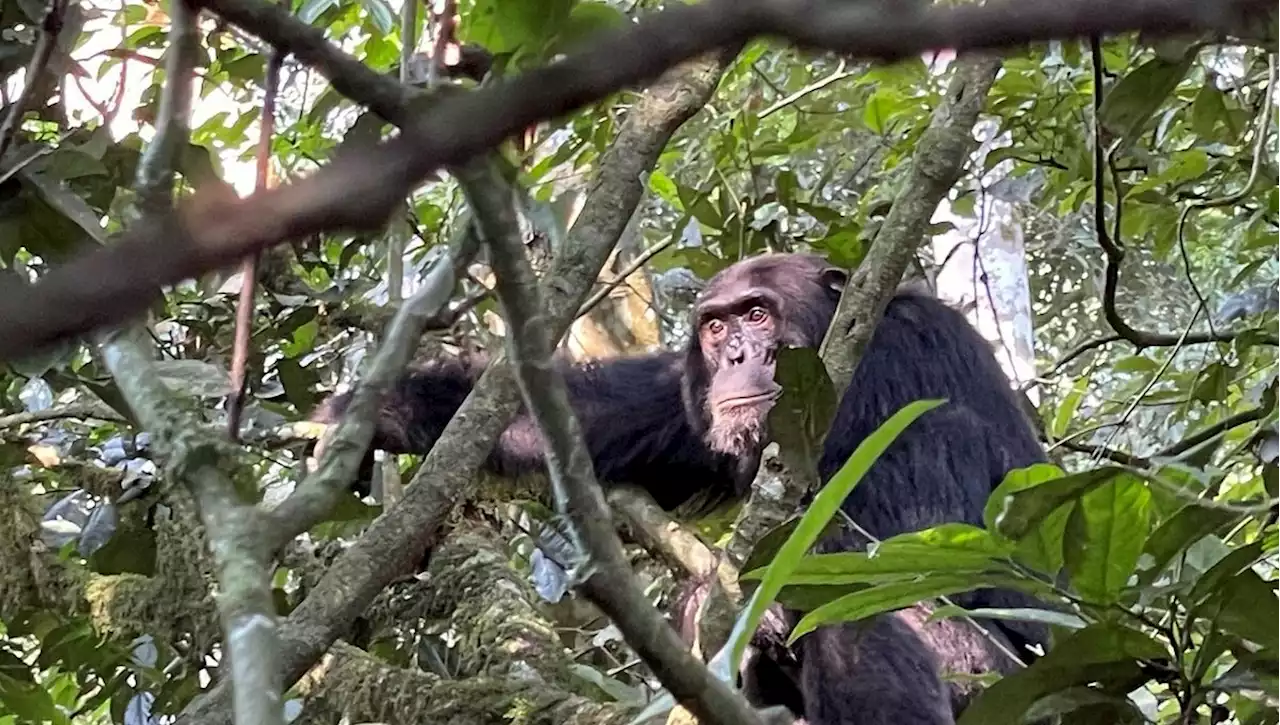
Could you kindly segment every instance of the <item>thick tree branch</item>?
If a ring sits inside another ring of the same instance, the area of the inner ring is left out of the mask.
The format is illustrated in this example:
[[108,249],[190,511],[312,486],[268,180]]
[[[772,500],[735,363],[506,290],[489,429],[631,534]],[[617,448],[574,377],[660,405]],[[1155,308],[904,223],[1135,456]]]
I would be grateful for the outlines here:
[[[231,473],[236,469],[236,452],[210,428],[194,423],[198,418],[166,384],[156,370],[149,339],[139,325],[101,334],[100,355],[141,424],[152,433],[173,479],[185,483],[195,497],[217,569],[219,588],[218,600],[228,661],[236,721],[274,725],[283,724],[278,629],[267,561],[258,554],[257,539],[263,523],[255,508],[241,499]],[[196,47],[196,12],[183,0],[171,4],[170,46],[166,54],[167,83],[161,100],[156,137],[136,170],[140,207],[148,212],[160,210],[171,199],[176,152],[187,145],[192,76]]]
[[[141,220],[120,233],[115,244],[82,255],[28,287],[0,286],[0,359],[9,359],[139,313],[162,287],[233,263],[254,252],[288,240],[326,231],[380,229],[408,191],[440,166],[460,164],[535,123],[561,116],[619,90],[647,81],[680,62],[721,47],[735,47],[758,35],[774,35],[858,57],[894,60],[932,49],[952,48],[959,52],[998,48],[1051,39],[1138,30],[1158,35],[1209,30],[1226,31],[1255,16],[1266,17],[1271,5],[1263,0],[1225,0],[1213,4],[1190,0],[1135,0],[1121,4],[1105,0],[1008,0],[991,4],[935,5],[912,12],[886,12],[879,3],[846,3],[833,0],[713,0],[695,5],[675,5],[622,28],[599,33],[588,49],[517,77],[433,103],[411,119],[401,135],[361,153],[350,153],[309,177],[241,199],[211,190],[198,194],[174,213]],[[245,5],[253,19],[240,18],[247,30],[288,36],[290,51],[305,61],[324,64],[333,84],[358,99],[369,94],[381,109],[403,107],[401,85],[392,99],[374,73],[319,42],[319,32],[269,13],[264,5]]]
[[[441,523],[456,502],[470,495],[477,472],[520,402],[509,365],[500,359],[492,362],[423,462],[400,503],[379,517],[331,566],[324,577],[287,619],[282,636],[284,678],[294,682],[327,651],[386,585],[413,568],[436,539]],[[642,174],[652,168],[673,133],[708,101],[733,53],[727,52],[678,66],[646,92],[630,110],[614,142],[601,159],[599,173],[588,194],[583,210],[545,278],[543,298],[547,301],[551,332],[558,338],[564,334],[643,195]],[[179,723],[228,723],[228,689],[221,683],[188,705]]]
[[547,466],[557,511],[567,519],[580,560],[575,567],[581,590],[617,625],[627,643],[645,661],[676,699],[705,723],[748,725],[759,721],[747,702],[694,658],[661,615],[649,605],[629,566],[593,469],[592,459],[583,441],[581,428],[570,404],[564,378],[552,365],[554,343],[541,312],[543,308],[535,274],[526,256],[510,191],[495,171],[473,167],[463,170],[459,179],[483,229],[495,274],[497,291],[508,327],[507,348],[525,405],[537,422],[545,442]]
[[620,515],[621,520],[631,537],[646,549],[657,554],[692,577],[705,577],[715,571],[717,566],[717,554],[695,534],[687,530],[662,509],[646,490],[632,486],[612,486],[606,494],[607,500],[614,512]]
[[922,134],[900,193],[895,199],[882,226],[859,268],[846,286],[822,347],[822,356],[836,391],[841,394],[847,387],[877,324],[893,295],[924,236],[938,205],[959,179],[970,154],[976,146],[973,130],[1001,63],[998,58],[984,55],[958,57],[955,64],[954,75],[939,106],[934,110],[928,129]]

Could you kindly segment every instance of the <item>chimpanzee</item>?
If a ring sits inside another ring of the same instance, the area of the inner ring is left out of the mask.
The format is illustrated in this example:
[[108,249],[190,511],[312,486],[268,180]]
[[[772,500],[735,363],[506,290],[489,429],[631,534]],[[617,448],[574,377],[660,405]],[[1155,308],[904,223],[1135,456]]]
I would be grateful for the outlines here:
[[[747,494],[766,438],[766,415],[781,392],[773,378],[779,345],[815,347],[823,338],[848,277],[816,255],[770,254],[732,264],[709,282],[693,309],[695,332],[686,350],[575,365],[562,363],[572,401],[601,482],[643,485],[669,511],[698,496],[704,505]],[[921,416],[889,447],[843,504],[845,514],[873,536],[883,538],[952,521],[981,525],[985,499],[1009,470],[1046,460],[1033,429],[990,347],[959,313],[923,292],[903,289],[892,299],[837,410],[818,468],[824,483],[842,466],[860,442],[903,406],[923,398],[946,398],[950,402]],[[790,652],[766,645],[743,679],[757,706],[784,704],[813,725],[897,725],[950,723],[972,693],[966,685],[944,681],[941,672],[1009,671],[1015,664],[990,644],[995,639],[1027,661],[1030,646],[1046,644],[1047,630],[1036,625],[983,620],[984,637],[963,620],[926,621],[919,607],[856,623],[823,628],[801,638]],[[401,379],[382,408],[373,447],[395,452],[426,453],[467,394],[485,362],[465,359],[432,362]],[[541,435],[528,413],[522,411],[500,438],[487,464],[499,476],[542,470]],[[953,598],[966,607],[1033,607],[1025,594],[983,589]],[[858,549],[868,543],[848,527],[815,547],[823,552]],[[326,403],[312,419],[333,422],[349,400],[339,395]],[[794,625],[796,614],[787,612],[783,629]]]

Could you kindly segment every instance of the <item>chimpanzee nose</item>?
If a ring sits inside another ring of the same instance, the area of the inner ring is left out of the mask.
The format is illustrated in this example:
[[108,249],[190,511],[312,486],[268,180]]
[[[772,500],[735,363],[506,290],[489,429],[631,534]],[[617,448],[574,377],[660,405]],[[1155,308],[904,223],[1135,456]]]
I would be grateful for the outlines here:
[[731,343],[727,351],[728,362],[732,365],[737,365],[743,363],[746,357],[746,350],[744,345]]

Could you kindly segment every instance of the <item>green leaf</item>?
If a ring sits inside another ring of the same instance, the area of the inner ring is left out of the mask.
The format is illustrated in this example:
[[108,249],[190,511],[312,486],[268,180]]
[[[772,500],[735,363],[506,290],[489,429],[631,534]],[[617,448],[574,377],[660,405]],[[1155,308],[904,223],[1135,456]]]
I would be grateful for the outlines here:
[[369,15],[377,29],[382,35],[389,35],[398,27],[398,20],[396,14],[384,0],[360,0],[361,5]]
[[[885,540],[867,552],[844,552],[806,556],[799,561],[788,578],[788,584],[839,584],[886,581],[890,579],[944,572],[967,571],[980,572],[999,568],[1002,559],[1011,553],[1013,547],[996,539],[983,529],[959,523],[949,523],[935,528],[904,534]],[[755,570],[742,574],[743,579],[756,579],[764,574],[764,570]]]
[[[1192,149],[1173,154],[1168,166],[1159,174],[1151,175],[1131,188],[1126,194],[1126,198],[1132,199],[1161,186],[1176,186],[1184,182],[1202,177],[1209,169],[1209,156],[1201,149]],[[1131,233],[1137,234],[1140,229],[1130,229]]]
[[888,446],[913,422],[923,414],[943,404],[945,400],[920,400],[905,406],[892,416],[873,433],[862,441],[842,467],[816,495],[792,535],[781,548],[753,594],[743,614],[739,616],[725,646],[712,658],[709,666],[718,677],[725,681],[736,678],[742,655],[761,618],[785,583],[792,570],[822,532],[845,500]]
[[934,610],[930,616],[928,621],[963,616],[986,619],[1030,622],[1039,623],[1071,629],[1081,629],[1089,625],[1086,621],[1070,613],[1034,608],[989,608],[967,609],[954,605],[945,605]]
[[[763,571],[775,557],[782,546],[791,536],[801,521],[801,517],[797,515],[772,528],[757,541],[747,558],[739,569],[743,572],[747,572],[739,578],[760,578],[756,574],[758,570]],[[819,540],[839,531],[842,523],[833,519],[827,526],[820,536]]]
[[1106,129],[1127,143],[1133,141],[1145,125],[1186,75],[1195,56],[1192,52],[1175,61],[1154,58],[1133,70],[1118,82],[1106,95],[1099,112],[1100,120]]
[[1064,566],[1064,550],[1063,546],[1067,523],[1077,503],[1069,502],[1051,512],[1031,533],[1019,540],[1014,555],[1014,559],[1043,573],[1055,576]]
[[926,599],[965,592],[975,589],[991,586],[991,584],[970,574],[938,574],[905,581],[895,581],[863,589],[830,602],[810,612],[800,620],[788,638],[788,644],[793,643],[802,636],[824,625],[861,620],[881,613],[910,606]]
[[1127,470],[1111,465],[1068,476],[1052,477],[1056,467],[1046,464],[1037,464],[1031,467],[1010,472],[988,501],[984,515],[988,528],[1017,541],[1030,533],[1051,513],[1060,506],[1079,497],[1088,491],[1118,476],[1131,475]]
[[1239,519],[1240,515],[1229,510],[1189,504],[1160,524],[1152,533],[1145,546],[1145,553],[1153,559],[1150,565],[1140,576],[1140,582],[1149,583],[1156,579],[1174,557],[1199,540],[1217,532]]
[[1089,601],[1107,604],[1115,602],[1126,585],[1135,568],[1150,530],[1151,494],[1144,481],[1132,475],[1119,475],[1082,495],[1070,517],[1064,544],[1065,562],[1076,590]]
[[1053,693],[1035,702],[1024,714],[1024,722],[1053,722],[1053,718],[1070,713],[1076,713],[1084,717],[1086,722],[1105,722],[1109,725],[1123,725],[1127,723],[1144,723],[1145,719],[1139,709],[1128,699],[1100,691],[1089,687],[1079,686]]
[[494,54],[514,53],[518,50],[540,49],[548,39],[556,37],[558,29],[565,25],[573,5],[572,0],[527,0],[517,3],[504,2],[500,0],[476,0],[466,22],[460,28],[460,40],[479,44]]
[[1277,603],[1277,590],[1275,581],[1264,581],[1253,569],[1248,569],[1229,579],[1214,591],[1203,607],[1202,612],[1217,613],[1212,617],[1220,629],[1256,643],[1267,649],[1275,649],[1280,646],[1280,619],[1276,617]]
[[305,0],[298,12],[299,19],[308,24],[313,23],[321,15],[331,8],[338,6],[338,0]]
[[1075,687],[1098,683],[1105,688],[1108,684],[1144,681],[1140,661],[1168,659],[1168,652],[1161,644],[1139,631],[1114,622],[1102,622],[1074,632],[1025,669],[1009,674],[985,690],[962,714],[956,725],[1022,725],[1029,709],[1037,702],[1048,695]]
[[551,53],[570,53],[602,31],[621,26],[627,22],[626,16],[611,5],[601,2],[579,2],[573,6],[566,23],[559,28],[557,37],[550,47]]
[[816,467],[822,451],[822,442],[835,415],[838,403],[833,386],[822,360],[816,348],[780,348],[777,353],[775,379],[784,391],[768,415],[769,428],[783,450],[801,455],[808,464]]
[[865,102],[862,119],[864,124],[874,133],[882,135],[886,134],[889,130],[892,120],[902,112],[906,100],[902,93],[896,89],[888,86],[880,86]]
[[655,169],[648,177],[648,186],[652,191],[678,211],[684,211],[685,209],[683,201],[680,196],[676,182],[659,169]]
[[1153,372],[1159,369],[1160,365],[1157,361],[1142,355],[1133,355],[1121,359],[1115,362],[1111,367],[1112,371],[1119,373],[1136,373]]
[[1223,98],[1223,93],[1211,83],[1203,83],[1191,107],[1191,128],[1196,135],[1207,139],[1212,137],[1214,129],[1219,122],[1225,122],[1227,111]]
[[1248,571],[1261,555],[1262,551],[1261,542],[1255,541],[1232,551],[1218,561],[1204,573],[1196,583],[1187,599],[1188,603],[1195,605],[1202,603],[1211,594],[1228,580],[1244,571]]
[[1069,425],[1074,417],[1080,403],[1089,384],[1089,378],[1079,378],[1058,408],[1050,428],[1050,433],[1055,440],[1065,435]]

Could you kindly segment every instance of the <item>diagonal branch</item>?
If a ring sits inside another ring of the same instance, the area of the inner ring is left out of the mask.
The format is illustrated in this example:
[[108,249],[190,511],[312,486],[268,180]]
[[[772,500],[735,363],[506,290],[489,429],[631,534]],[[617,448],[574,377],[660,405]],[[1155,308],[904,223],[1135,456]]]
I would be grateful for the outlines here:
[[[350,626],[387,584],[412,569],[435,542],[441,524],[456,502],[470,495],[477,471],[520,403],[510,366],[498,359],[491,363],[423,462],[401,501],[373,522],[361,537],[337,559],[303,602],[289,615],[282,633],[283,669],[286,682],[293,682],[308,670]],[[601,159],[599,174],[591,187],[583,210],[548,272],[543,297],[547,304],[549,326],[556,340],[565,333],[644,193],[643,174],[653,167],[674,132],[708,101],[733,53],[726,52],[677,67],[645,93],[630,110],[613,144]],[[221,683],[189,704],[178,721],[184,725],[228,723],[229,691]]]
[[822,356],[837,392],[847,389],[862,354],[924,236],[938,205],[959,179],[976,143],[972,132],[1002,62],[997,58],[983,54],[958,57],[952,79],[939,106],[933,112],[930,123],[917,145],[907,177],[867,255],[846,286],[822,347]]
[[[935,5],[909,13],[886,13],[879,3],[848,3],[835,0],[710,0],[696,5],[677,4],[618,29],[601,32],[585,50],[519,76],[433,103],[414,115],[399,137],[339,158],[309,177],[237,200],[227,192],[204,191],[171,214],[140,220],[118,235],[116,244],[87,253],[46,275],[34,286],[0,286],[0,359],[10,359],[139,313],[162,287],[234,263],[252,253],[289,240],[323,232],[380,229],[401,200],[417,183],[442,166],[459,165],[533,124],[564,115],[618,91],[648,81],[674,65],[718,48],[736,47],[758,35],[782,36],[810,47],[831,49],[855,57],[895,60],[932,49],[952,48],[960,52],[1015,46],[1044,40],[1138,30],[1158,35],[1209,30],[1225,31],[1254,16],[1266,16],[1272,6],[1263,0],[1132,0],[1121,5],[1110,0],[1008,0],[989,4]],[[287,24],[259,4],[242,6],[255,13],[243,27],[266,34],[269,30],[289,37],[289,50],[306,62],[325,63],[334,85],[357,98],[368,95],[382,109],[401,108],[372,71],[345,60],[319,41],[319,32],[297,23]],[[371,84],[367,95],[354,77]]]
[[568,520],[579,560],[575,573],[585,594],[617,625],[625,639],[675,697],[703,722],[715,725],[749,725],[760,722],[747,703],[692,656],[666,621],[647,601],[632,572],[615,530],[577,419],[570,404],[564,378],[552,365],[554,345],[543,314],[537,279],[525,253],[509,188],[491,168],[472,165],[460,171],[459,180],[476,214],[491,252],[497,292],[509,330],[506,346],[524,402],[545,438],[547,467],[558,513]]

